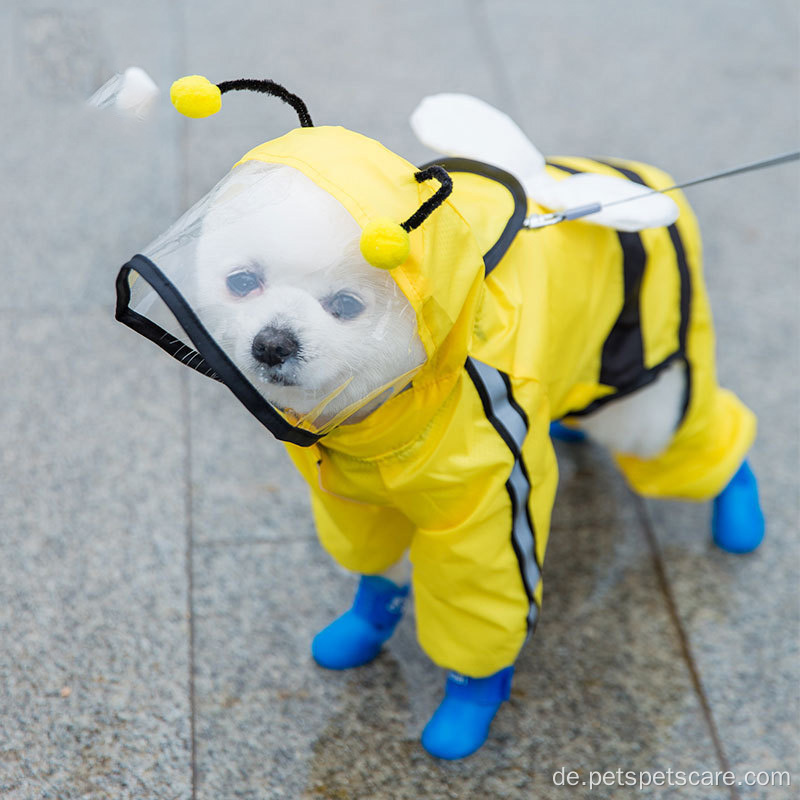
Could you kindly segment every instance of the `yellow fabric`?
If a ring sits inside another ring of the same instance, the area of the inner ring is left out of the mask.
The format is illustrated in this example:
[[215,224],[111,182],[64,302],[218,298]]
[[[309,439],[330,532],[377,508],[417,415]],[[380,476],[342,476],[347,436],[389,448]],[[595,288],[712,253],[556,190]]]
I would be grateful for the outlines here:
[[[451,197],[410,235],[410,257],[391,274],[414,308],[428,360],[408,388],[357,424],[339,426],[311,449],[287,445],[288,452],[308,482],[320,539],[327,550],[346,568],[370,575],[386,569],[410,547],[418,634],[422,646],[435,663],[478,678],[512,664],[525,639],[529,605],[511,538],[511,504],[506,486],[515,457],[485,415],[480,396],[463,366],[468,355],[508,375],[515,399],[529,420],[521,455],[531,484],[529,503],[538,562],[543,562],[558,471],[548,432],[549,423],[617,390],[598,382],[603,345],[623,305],[622,250],[617,232],[577,221],[519,234],[501,262],[485,280],[481,254],[496,240],[511,213],[507,191],[484,178],[456,174]],[[668,450],[652,462],[618,458],[621,469],[639,491],[660,496],[710,497],[734,474],[754,434],[753,415],[715,384],[710,317],[701,278],[699,237],[691,211],[682,196],[673,195],[682,209],[678,229],[685,245],[692,278],[692,304],[687,346],[693,381],[690,410]],[[377,218],[405,219],[435,190],[414,180],[415,167],[372,140],[340,128],[304,128],[256,148],[243,158],[293,165],[338,199],[363,227]],[[645,367],[657,365],[678,348],[678,281],[675,252],[665,228],[641,234],[649,259],[641,299]],[[652,167],[630,165],[656,186],[667,186],[672,180]],[[581,158],[567,161],[577,169],[616,173]],[[534,594],[541,601],[541,581]]]
[[[676,224],[685,252],[690,276],[691,300],[687,347],[691,386],[690,403],[685,416],[669,447],[656,458],[645,460],[627,455],[616,455],[615,460],[633,490],[645,496],[700,501],[714,497],[723,489],[745,457],[756,436],[756,416],[732,393],[719,387],[716,380],[714,331],[711,311],[702,273],[702,252],[700,234],[695,216],[682,193],[670,192],[681,212]],[[677,350],[680,319],[680,280],[675,251],[665,228],[643,230],[640,235],[649,257],[642,285],[640,304],[646,368],[660,363]],[[662,188],[675,184],[671,176],[651,166],[633,162],[620,162],[641,175],[651,187]],[[581,170],[619,175],[613,168],[583,158],[558,158],[557,162]],[[585,406],[585,396],[576,402],[568,402],[557,411],[556,417]],[[554,177],[565,178],[555,170]],[[603,387],[607,393],[614,393],[607,387]]]

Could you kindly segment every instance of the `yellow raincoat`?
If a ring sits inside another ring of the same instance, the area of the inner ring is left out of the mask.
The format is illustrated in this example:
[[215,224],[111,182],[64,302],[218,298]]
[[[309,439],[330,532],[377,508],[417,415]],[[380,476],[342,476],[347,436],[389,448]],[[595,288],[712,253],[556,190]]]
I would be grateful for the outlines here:
[[[690,387],[684,416],[668,449],[650,461],[619,455],[617,462],[635,491],[654,496],[705,499],[716,495],[734,474],[756,435],[753,413],[716,384],[710,311],[702,280],[700,242],[695,219],[683,196],[673,193],[682,214],[673,226],[627,234],[577,221],[518,233],[495,268],[486,277],[483,256],[495,244],[515,209],[509,183],[452,168],[454,192],[411,236],[411,256],[391,273],[415,310],[427,360],[408,388],[358,423],[340,426],[312,447],[286,446],[309,486],[321,543],[343,567],[365,574],[382,572],[410,549],[419,641],[435,664],[478,678],[512,664],[538,617],[542,594],[541,577],[558,469],[547,429],[551,420],[581,414],[653,380],[661,367],[677,358],[687,361]],[[339,127],[302,128],[254,149],[243,158],[294,166],[339,200],[362,227],[379,216],[402,221],[435,191],[432,186],[415,182],[415,167],[370,139]],[[626,162],[611,166],[585,159],[558,159],[548,168],[556,178],[577,170],[640,179],[657,188],[673,184],[668,176],[652,167]]]

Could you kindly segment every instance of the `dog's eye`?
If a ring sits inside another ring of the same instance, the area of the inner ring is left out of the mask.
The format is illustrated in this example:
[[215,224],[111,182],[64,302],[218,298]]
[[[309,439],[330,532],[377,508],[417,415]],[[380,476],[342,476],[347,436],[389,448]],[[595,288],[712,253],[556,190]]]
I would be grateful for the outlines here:
[[227,277],[226,282],[227,286],[231,293],[239,297],[243,297],[262,287],[262,283],[261,279],[256,273],[249,271],[240,271],[232,274]]
[[347,292],[342,291],[322,301],[322,305],[329,314],[338,319],[348,320],[353,319],[358,316],[363,312],[365,307],[363,302],[356,296]]

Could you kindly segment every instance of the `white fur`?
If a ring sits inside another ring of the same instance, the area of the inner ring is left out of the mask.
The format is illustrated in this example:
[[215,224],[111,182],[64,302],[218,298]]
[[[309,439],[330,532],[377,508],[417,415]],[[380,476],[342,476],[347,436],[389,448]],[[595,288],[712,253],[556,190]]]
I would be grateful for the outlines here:
[[409,584],[411,579],[412,567],[407,552],[399,561],[379,574],[393,582],[398,586],[404,586]]
[[680,420],[686,384],[685,363],[676,361],[661,372],[656,380],[641,390],[607,404],[594,413],[579,419],[579,427],[595,440],[615,453],[636,455],[641,458],[653,458],[667,447]]
[[[249,168],[262,173],[239,189],[223,185],[206,216],[196,254],[197,314],[238,366],[273,405],[305,415],[342,387],[346,387],[325,407],[324,420],[420,365],[425,357],[412,308],[388,273],[369,266],[359,252],[360,227],[341,204],[307,177],[291,167],[255,165]],[[251,350],[254,338],[266,325],[290,329],[301,344],[301,357],[271,369],[254,358]],[[320,302],[340,290],[349,290],[363,301],[367,309],[354,320],[335,319]],[[242,268],[257,270],[264,276],[263,290],[243,298],[231,294],[226,285],[228,275]],[[374,402],[350,419],[357,420],[374,407]],[[282,385],[275,380],[283,380],[294,385]]]

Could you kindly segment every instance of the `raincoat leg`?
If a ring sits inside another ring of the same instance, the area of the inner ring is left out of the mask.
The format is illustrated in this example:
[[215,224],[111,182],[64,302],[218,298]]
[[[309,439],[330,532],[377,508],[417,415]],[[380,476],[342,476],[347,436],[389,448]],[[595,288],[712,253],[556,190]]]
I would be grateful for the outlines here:
[[450,529],[418,530],[411,546],[412,580],[418,639],[423,650],[438,666],[475,678],[486,677],[514,663],[528,633],[527,621],[530,605],[510,536],[511,512],[508,497],[497,492],[485,498],[467,524],[462,522]]
[[311,503],[319,538],[323,546],[338,563],[347,569],[365,575],[378,575],[401,560],[411,543],[413,527],[402,513],[390,507],[368,505],[335,497],[313,488],[311,494]]
[[402,559],[410,546],[414,525],[406,516],[394,507],[350,499],[326,489],[321,476],[322,454],[317,448],[304,448],[288,445],[287,452],[309,486],[312,510],[320,542],[330,555],[345,569],[365,575],[379,575]]
[[698,267],[692,274],[692,310],[688,329],[686,358],[689,368],[689,403],[684,417],[668,447],[656,457],[647,460],[628,455],[616,455],[615,459],[631,487],[644,496],[703,501],[717,496],[729,482],[741,465],[754,440],[756,432],[756,416],[731,392],[718,386],[716,377],[713,330],[709,303]]
[[402,559],[410,546],[414,529],[413,525],[403,513],[389,506],[374,505],[337,496],[312,483],[310,487],[311,504],[319,540],[327,552],[344,568],[363,575],[380,575]]
[[405,599],[409,591],[409,584],[399,585],[378,573],[386,572],[393,577],[402,574],[402,570],[388,570],[402,559],[410,543],[413,527],[409,520],[397,510],[389,507],[352,500],[338,496],[325,488],[321,479],[319,453],[289,447],[289,453],[310,486],[312,508],[319,538],[323,546],[338,563],[362,576],[353,606],[318,633],[312,643],[312,654],[317,663],[329,669],[347,669],[367,663],[377,656],[383,644],[390,638],[402,616]]
[[[431,659],[441,667],[475,678],[486,678],[513,664],[538,618],[542,589],[541,572],[557,478],[557,466],[548,433],[549,417],[538,386],[513,386],[515,406],[529,410],[527,415],[512,416],[511,393],[496,371],[481,364],[465,383],[459,408],[465,423],[454,426],[453,445],[455,455],[444,468],[434,464],[427,474],[427,491],[417,499],[412,516],[418,524],[411,546],[412,577],[419,643]],[[454,477],[430,480],[439,473]]]

